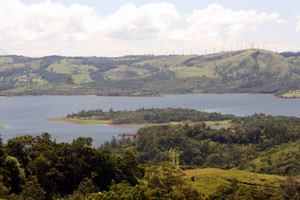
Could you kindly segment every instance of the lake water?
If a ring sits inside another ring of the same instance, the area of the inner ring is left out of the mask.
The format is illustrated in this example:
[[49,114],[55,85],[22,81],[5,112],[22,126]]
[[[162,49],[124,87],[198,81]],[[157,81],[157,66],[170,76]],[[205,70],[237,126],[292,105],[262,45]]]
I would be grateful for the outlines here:
[[46,96],[24,97],[0,97],[0,125],[4,125],[8,128],[0,131],[0,133],[4,141],[10,138],[26,134],[37,135],[48,131],[57,142],[72,142],[72,140],[80,136],[93,138],[93,145],[98,146],[106,141],[110,141],[113,135],[126,132],[134,132],[140,127],[123,127],[104,125],[82,125],[56,121],[49,121],[44,119],[65,116],[73,112],[77,112],[83,109],[96,109],[101,108],[105,110],[112,108],[115,110],[134,110],[140,108],[156,108],[177,107],[195,109],[210,112],[215,112],[235,114],[240,116],[251,115],[255,113],[263,113],[275,115],[283,115],[300,117],[300,99],[282,99],[274,97],[271,95],[240,94],[190,94],[186,95],[173,95],[162,97],[108,97],[86,96]]

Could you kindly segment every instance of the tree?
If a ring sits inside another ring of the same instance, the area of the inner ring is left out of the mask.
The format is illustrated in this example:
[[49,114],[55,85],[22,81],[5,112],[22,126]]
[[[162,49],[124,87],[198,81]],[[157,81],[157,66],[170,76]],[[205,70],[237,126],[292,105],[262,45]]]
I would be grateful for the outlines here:
[[18,161],[15,157],[7,156],[5,163],[5,167],[8,169],[9,173],[10,180],[9,181],[9,185],[11,189],[10,193],[17,193],[17,194],[21,192],[21,186],[24,184],[25,180],[25,175],[24,171],[21,167]]
[[22,186],[22,192],[20,196],[21,199],[26,200],[43,200],[45,199],[45,195],[46,193],[38,182],[36,177],[31,180],[26,182],[24,186]]

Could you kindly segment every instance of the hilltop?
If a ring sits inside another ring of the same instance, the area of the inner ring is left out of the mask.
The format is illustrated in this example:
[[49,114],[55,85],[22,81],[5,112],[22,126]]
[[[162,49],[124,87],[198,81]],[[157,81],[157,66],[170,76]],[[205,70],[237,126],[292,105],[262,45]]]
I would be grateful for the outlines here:
[[11,56],[0,56],[0,95],[104,95],[117,96],[121,95],[136,96],[151,96],[165,94],[177,94],[197,92],[208,93],[267,93],[280,95],[288,92],[297,94],[300,89],[300,55],[292,53],[277,53],[265,50],[251,49],[231,52],[223,52],[215,54],[205,55],[180,55],[158,56],[149,55],[139,56],[130,56],[110,58],[106,57],[74,57],[52,56],[37,58],[33,58],[13,55]]

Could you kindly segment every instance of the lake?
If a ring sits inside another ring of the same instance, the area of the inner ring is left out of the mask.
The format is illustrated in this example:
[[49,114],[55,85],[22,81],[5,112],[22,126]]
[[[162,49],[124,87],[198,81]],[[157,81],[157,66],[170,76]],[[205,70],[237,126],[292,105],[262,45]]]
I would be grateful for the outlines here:
[[104,125],[82,125],[56,121],[49,121],[44,119],[65,116],[73,112],[77,112],[83,109],[99,109],[108,110],[112,108],[115,110],[134,110],[140,108],[158,108],[175,107],[195,109],[210,112],[216,112],[233,114],[241,116],[251,115],[255,113],[263,113],[277,115],[295,116],[300,117],[300,99],[283,99],[274,97],[270,95],[242,94],[189,94],[187,95],[171,95],[163,97],[109,97],[87,96],[55,96],[11,97],[0,97],[0,125],[4,125],[8,128],[0,131],[0,133],[4,141],[10,138],[26,134],[38,135],[44,132],[50,133],[57,142],[72,142],[72,140],[80,136],[93,138],[93,145],[98,146],[106,141],[110,141],[113,135],[126,132],[133,132],[137,131],[139,127],[123,127]]

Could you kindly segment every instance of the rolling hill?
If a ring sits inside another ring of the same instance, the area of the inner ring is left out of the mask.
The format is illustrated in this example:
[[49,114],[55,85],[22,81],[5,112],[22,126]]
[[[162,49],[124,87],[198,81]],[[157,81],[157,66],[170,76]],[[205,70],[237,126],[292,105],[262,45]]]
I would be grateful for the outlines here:
[[0,56],[0,95],[58,95],[62,94],[67,95],[107,95],[116,96],[120,95],[137,96],[149,96],[165,94],[174,94],[198,92],[209,93],[268,93],[280,95],[293,92],[297,94],[300,89],[300,55],[295,53],[277,53],[264,50],[251,49],[231,52],[224,52],[202,56],[194,55],[185,56],[181,55],[157,56],[150,55],[140,56],[130,56],[110,58],[104,57],[73,57],[51,56],[39,58],[33,58],[13,55],[11,56]]

